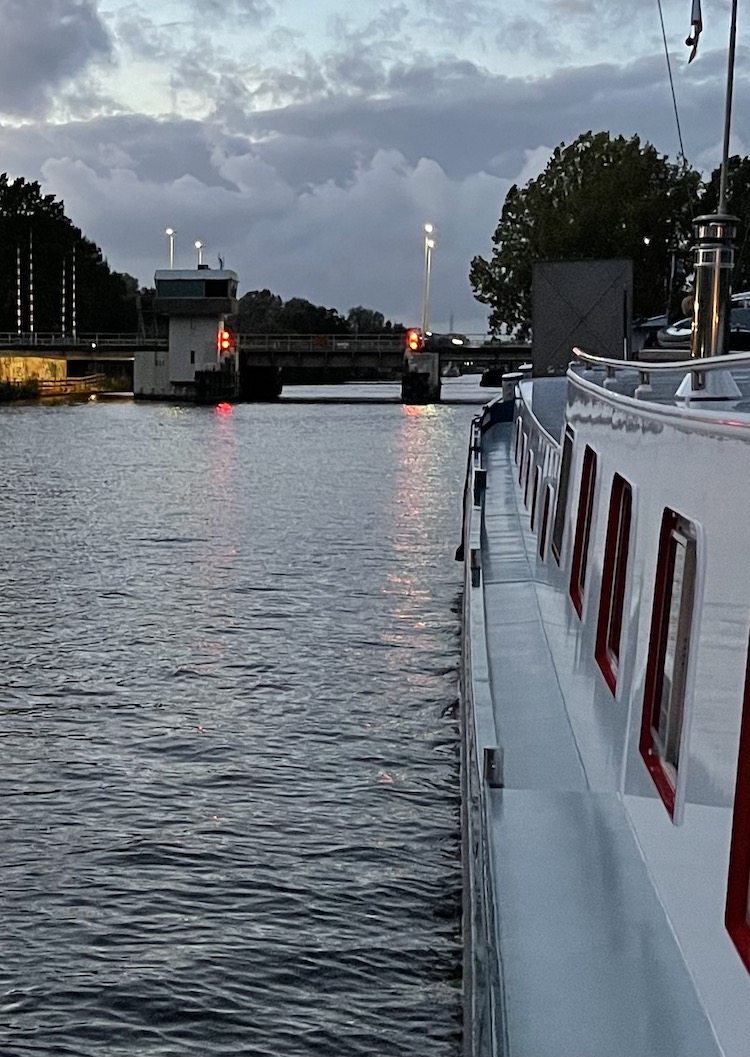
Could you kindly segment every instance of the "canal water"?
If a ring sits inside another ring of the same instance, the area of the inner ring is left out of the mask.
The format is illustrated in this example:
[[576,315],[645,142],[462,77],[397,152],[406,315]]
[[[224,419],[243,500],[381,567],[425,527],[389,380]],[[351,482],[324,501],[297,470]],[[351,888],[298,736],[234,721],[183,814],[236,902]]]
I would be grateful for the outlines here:
[[0,408],[0,450],[2,454],[0,591],[0,1053],[5,1057],[255,1057],[452,1056],[460,1047],[460,877],[457,721],[460,567],[455,561],[471,402],[416,408],[390,404],[281,403],[216,409],[105,401],[61,406]]

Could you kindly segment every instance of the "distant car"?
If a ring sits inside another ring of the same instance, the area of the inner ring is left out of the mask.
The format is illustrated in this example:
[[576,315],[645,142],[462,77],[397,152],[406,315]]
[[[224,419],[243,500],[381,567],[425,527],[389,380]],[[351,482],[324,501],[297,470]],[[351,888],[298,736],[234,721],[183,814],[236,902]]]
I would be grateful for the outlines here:
[[423,347],[425,351],[435,350],[445,348],[458,348],[469,344],[469,340],[465,335],[454,333],[436,334],[438,333],[429,333],[425,336]]
[[[750,305],[738,304],[732,307],[730,317],[730,326],[729,347],[730,351],[743,351],[750,350]],[[659,347],[667,349],[689,349],[692,325],[692,317],[686,317],[667,327],[660,329],[657,334],[657,342]]]

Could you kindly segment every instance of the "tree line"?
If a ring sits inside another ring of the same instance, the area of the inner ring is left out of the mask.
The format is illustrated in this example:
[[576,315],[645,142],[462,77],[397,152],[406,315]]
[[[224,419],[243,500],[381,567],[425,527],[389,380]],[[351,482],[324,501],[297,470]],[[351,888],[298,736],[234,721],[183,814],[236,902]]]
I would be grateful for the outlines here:
[[[636,135],[629,139],[588,131],[569,145],[559,144],[543,172],[522,187],[513,185],[506,195],[489,259],[477,255],[471,262],[469,277],[476,299],[490,307],[489,325],[495,333],[505,330],[524,338],[531,328],[533,266],[535,262],[610,259],[633,260],[633,306],[637,318],[667,313],[673,318],[683,315],[680,305],[692,284],[693,221],[697,216],[717,211],[720,170],[716,169],[707,182],[684,161],[674,163]],[[750,215],[750,159],[733,156],[728,163],[727,211],[741,220],[735,253],[734,290],[750,289],[750,234],[746,220]]]
[[236,316],[229,321],[239,333],[256,334],[327,334],[335,335],[378,334],[393,334],[404,333],[404,325],[387,320],[381,312],[361,306],[352,307],[344,317],[337,310],[323,307],[301,298],[293,298],[284,302],[279,295],[266,289],[248,292],[240,299]]
[[[134,277],[111,270],[100,248],[66,217],[63,202],[43,193],[40,184],[20,178],[11,180],[6,173],[0,175],[0,332],[79,333],[143,333],[150,336],[164,332],[167,322],[159,317],[154,301],[155,289],[147,287],[141,288]],[[245,293],[231,324],[243,333],[351,334],[400,333],[405,328],[386,319],[381,312],[361,306],[354,307],[345,315],[298,297],[286,301],[267,290]]]

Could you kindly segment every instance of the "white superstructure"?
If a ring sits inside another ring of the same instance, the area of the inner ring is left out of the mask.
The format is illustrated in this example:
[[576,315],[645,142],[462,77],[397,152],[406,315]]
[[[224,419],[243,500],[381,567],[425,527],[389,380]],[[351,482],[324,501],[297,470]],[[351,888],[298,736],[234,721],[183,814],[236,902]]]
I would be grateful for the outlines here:
[[[561,379],[521,381],[510,421],[504,422],[501,403],[489,406],[475,424],[463,541],[466,569],[463,698],[465,709],[464,809],[466,830],[467,1053],[576,1057],[602,1055],[750,1054],[750,695],[745,688],[750,630],[750,496],[750,400],[683,402],[644,395],[675,392],[682,374],[621,370],[614,379],[583,364]],[[750,357],[722,357],[724,364],[743,367],[738,382],[750,380]]]

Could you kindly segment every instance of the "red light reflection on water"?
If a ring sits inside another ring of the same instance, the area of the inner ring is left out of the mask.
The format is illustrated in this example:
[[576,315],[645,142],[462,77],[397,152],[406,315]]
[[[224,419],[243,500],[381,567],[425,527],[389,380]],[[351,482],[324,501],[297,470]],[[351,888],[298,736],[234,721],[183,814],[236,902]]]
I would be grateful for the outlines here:
[[216,405],[215,412],[221,416],[228,416],[232,414],[233,410],[232,405],[226,402],[222,402]]

